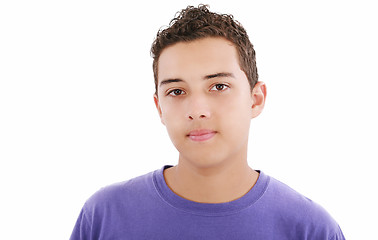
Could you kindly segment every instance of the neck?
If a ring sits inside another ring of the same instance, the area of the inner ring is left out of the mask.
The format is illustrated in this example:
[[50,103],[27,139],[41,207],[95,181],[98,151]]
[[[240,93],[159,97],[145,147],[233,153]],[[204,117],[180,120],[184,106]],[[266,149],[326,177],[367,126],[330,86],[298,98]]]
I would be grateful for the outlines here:
[[189,200],[202,203],[220,203],[233,201],[243,196],[253,187],[256,182],[258,177],[258,173],[249,167],[246,158],[242,161],[231,161],[214,166],[208,167],[196,167],[181,157],[180,157],[178,165],[164,171],[164,176],[167,184],[173,192],[182,197]]

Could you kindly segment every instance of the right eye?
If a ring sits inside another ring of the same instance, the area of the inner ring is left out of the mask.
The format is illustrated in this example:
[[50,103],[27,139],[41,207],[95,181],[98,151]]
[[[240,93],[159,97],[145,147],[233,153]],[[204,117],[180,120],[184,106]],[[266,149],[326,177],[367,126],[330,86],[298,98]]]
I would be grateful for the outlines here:
[[167,95],[175,96],[179,96],[183,94],[184,91],[179,89],[174,89],[170,91],[169,91]]

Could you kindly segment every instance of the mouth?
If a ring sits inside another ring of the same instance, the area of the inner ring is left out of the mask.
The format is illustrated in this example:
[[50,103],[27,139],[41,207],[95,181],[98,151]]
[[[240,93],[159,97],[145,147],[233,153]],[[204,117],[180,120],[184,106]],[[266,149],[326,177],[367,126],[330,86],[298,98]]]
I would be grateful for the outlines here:
[[198,130],[194,130],[190,132],[187,136],[193,141],[201,142],[202,141],[206,141],[212,138],[217,132],[212,130],[205,129],[202,129]]

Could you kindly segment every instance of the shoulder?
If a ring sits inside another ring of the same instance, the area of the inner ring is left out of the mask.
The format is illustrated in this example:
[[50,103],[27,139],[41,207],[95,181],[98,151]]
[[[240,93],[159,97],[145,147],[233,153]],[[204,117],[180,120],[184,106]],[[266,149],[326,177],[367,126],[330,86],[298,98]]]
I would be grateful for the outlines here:
[[[74,229],[71,239],[100,239],[101,234],[107,232],[110,234],[118,234],[123,231],[126,225],[132,222],[133,216],[138,216],[138,212],[145,203],[152,200],[150,200],[154,194],[153,179],[153,171],[144,175],[121,182],[112,184],[102,188],[93,194],[85,203],[82,209]],[[124,223],[125,225],[120,226],[120,223]]]
[[146,174],[124,181],[105,186],[100,189],[91,196],[86,202],[84,206],[84,212],[92,212],[96,210],[103,209],[108,209],[114,206],[121,205],[126,202],[130,204],[137,201],[139,200],[137,199],[146,197],[151,189],[153,172],[151,172]]
[[[326,210],[322,206],[293,189],[287,185],[271,177],[270,178],[270,182],[265,194],[269,203],[282,219],[281,220],[294,226],[296,231],[300,234],[314,236],[322,237],[322,239],[332,239],[332,236],[342,235],[341,231],[338,224]],[[337,239],[344,239],[342,238],[334,238]]]

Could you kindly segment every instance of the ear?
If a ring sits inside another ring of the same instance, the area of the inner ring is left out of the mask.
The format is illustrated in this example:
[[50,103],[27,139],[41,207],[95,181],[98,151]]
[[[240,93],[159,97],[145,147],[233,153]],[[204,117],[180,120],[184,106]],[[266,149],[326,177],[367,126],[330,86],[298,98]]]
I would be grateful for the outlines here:
[[156,106],[159,116],[163,125],[165,125],[165,124],[162,117],[162,111],[160,105],[159,99],[156,93],[155,93],[153,97],[154,97],[155,106]]
[[259,81],[259,82],[256,83],[252,91],[253,104],[252,107],[252,118],[254,118],[258,116],[262,111],[264,107],[267,94],[266,87],[265,83]]

